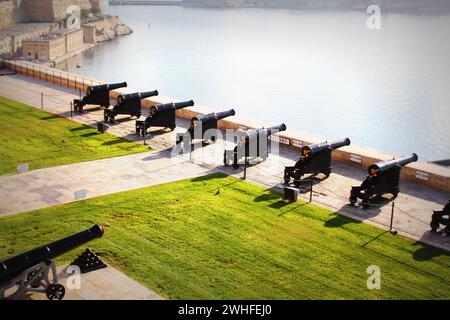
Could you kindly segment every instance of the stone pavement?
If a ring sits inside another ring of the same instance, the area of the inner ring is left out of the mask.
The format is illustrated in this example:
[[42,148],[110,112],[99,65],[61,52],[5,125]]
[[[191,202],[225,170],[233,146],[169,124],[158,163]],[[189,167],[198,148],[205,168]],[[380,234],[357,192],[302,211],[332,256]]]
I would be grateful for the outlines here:
[[[65,293],[64,300],[163,300],[163,298],[149,289],[128,277],[114,268],[108,265],[108,267],[87,273],[81,275],[80,288],[72,288],[74,281],[68,280],[68,276],[65,271],[67,266],[57,267],[59,283],[65,287]],[[46,295],[41,293],[32,293],[20,298],[27,300],[47,300]]]
[[[73,201],[73,192],[77,189],[86,189],[88,197],[160,183],[218,171],[242,177],[242,169],[236,170],[223,166],[223,149],[232,147],[232,143],[220,139],[215,143],[195,151],[190,155],[171,159],[170,153],[175,141],[175,133],[184,131],[187,126],[187,121],[178,119],[176,132],[150,132],[147,143],[157,150],[150,153],[96,161],[53,168],[43,169],[21,174],[0,177],[2,194],[8,194],[8,203],[4,203],[5,199],[0,200],[2,213],[7,214],[55,204]],[[402,181],[401,193],[395,201],[394,228],[404,235],[445,249],[450,251],[450,237],[443,237],[439,234],[430,233],[429,224],[433,210],[441,210],[449,198],[449,194],[432,188],[408,182]],[[390,226],[391,202],[382,200],[370,209],[362,210],[347,204],[351,185],[359,185],[366,174],[365,170],[338,163],[334,163],[334,173],[326,180],[313,185],[313,203],[358,220],[374,224],[386,229]],[[0,77],[0,95],[37,107],[41,106],[41,92],[44,92],[44,110],[70,117],[70,101],[78,95],[76,91],[20,75]],[[282,146],[279,155],[272,154],[266,162],[250,167],[247,173],[247,180],[277,191],[281,191],[284,166],[294,164],[299,152]],[[119,116],[117,124],[111,126],[109,132],[134,141],[141,141],[134,133],[134,122]],[[103,111],[93,111],[74,116],[73,120],[93,126],[103,117]],[[304,200],[309,200],[308,184],[300,197]],[[24,201],[28,196],[33,197],[28,201]]]

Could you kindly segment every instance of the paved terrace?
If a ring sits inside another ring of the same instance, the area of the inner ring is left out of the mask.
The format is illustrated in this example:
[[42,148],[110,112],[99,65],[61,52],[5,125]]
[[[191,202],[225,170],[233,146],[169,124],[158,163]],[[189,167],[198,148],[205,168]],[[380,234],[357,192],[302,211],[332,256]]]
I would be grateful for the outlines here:
[[[197,150],[190,155],[171,157],[172,148],[175,144],[175,134],[186,130],[188,122],[178,118],[178,128],[173,132],[154,131],[147,137],[147,141],[155,150],[148,153],[37,170],[21,174],[17,174],[0,177],[0,215],[6,215],[74,201],[74,191],[86,190],[86,197],[94,197],[104,194],[128,190],[220,171],[239,177],[243,175],[242,170],[235,170],[223,166],[223,149],[233,146],[229,142],[219,139],[216,143]],[[402,192],[395,201],[394,229],[406,236],[450,251],[450,238],[429,232],[429,224],[433,210],[440,210],[449,198],[448,193],[414,183],[402,181]],[[334,173],[327,180],[314,184],[313,203],[352,218],[379,226],[386,229],[390,226],[391,202],[383,199],[367,211],[348,205],[350,186],[359,185],[366,174],[365,170],[334,162]],[[70,118],[70,101],[79,96],[77,91],[21,75],[6,75],[0,77],[0,95],[40,108],[41,104],[41,92],[44,93],[44,110]],[[294,164],[299,152],[282,146],[279,155],[271,155],[267,161],[248,168],[247,179],[251,182],[281,192],[284,166]],[[133,141],[143,141],[134,134],[134,122],[118,115],[118,123],[112,126],[109,132]],[[74,116],[73,120],[93,126],[103,118],[103,111],[98,110]],[[300,197],[304,200],[309,200],[308,182]]]

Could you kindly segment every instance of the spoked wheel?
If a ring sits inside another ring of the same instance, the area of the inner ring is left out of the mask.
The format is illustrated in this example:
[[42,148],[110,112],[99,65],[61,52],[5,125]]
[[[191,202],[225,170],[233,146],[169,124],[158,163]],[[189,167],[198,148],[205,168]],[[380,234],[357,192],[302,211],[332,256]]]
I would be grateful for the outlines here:
[[46,291],[46,295],[49,300],[62,300],[65,294],[65,287],[60,284],[51,284],[47,287]]

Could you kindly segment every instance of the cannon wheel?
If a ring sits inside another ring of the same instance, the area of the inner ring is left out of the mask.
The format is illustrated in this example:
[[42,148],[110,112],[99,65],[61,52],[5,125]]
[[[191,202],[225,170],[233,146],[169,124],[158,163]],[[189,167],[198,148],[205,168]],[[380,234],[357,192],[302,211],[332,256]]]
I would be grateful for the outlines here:
[[62,300],[65,294],[65,288],[61,284],[57,284],[53,283],[55,284],[50,284],[46,289],[46,295],[49,300]]
[[139,135],[140,135],[140,128],[136,126],[136,134]]
[[104,114],[104,121],[107,122],[108,122],[108,118],[109,118],[107,113],[105,109]]

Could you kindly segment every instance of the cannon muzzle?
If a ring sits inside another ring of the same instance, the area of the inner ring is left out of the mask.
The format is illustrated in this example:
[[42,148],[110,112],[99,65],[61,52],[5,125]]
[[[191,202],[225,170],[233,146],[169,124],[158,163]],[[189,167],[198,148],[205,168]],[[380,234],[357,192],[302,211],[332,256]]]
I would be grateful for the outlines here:
[[99,225],[95,225],[88,229],[61,239],[10,258],[0,262],[0,283],[4,282],[26,270],[38,264],[43,261],[53,259],[86,243],[103,236],[105,230]]
[[133,100],[141,100],[152,96],[156,96],[158,95],[158,91],[156,90],[153,91],[143,92],[142,93],[138,92],[129,94],[119,95],[117,99],[117,100],[119,104],[123,104]]
[[160,93],[156,90],[152,91],[149,91],[140,93],[140,98],[141,100],[146,98],[154,96],[158,96],[159,94]]
[[219,120],[223,119],[230,116],[234,116],[235,114],[235,110],[233,109],[230,110],[216,113],[215,112],[216,119]]
[[302,154],[305,154],[305,151],[310,154],[315,154],[321,152],[321,151],[330,148],[332,151],[341,147],[350,145],[351,142],[349,138],[346,138],[341,140],[330,142],[325,142],[314,144],[309,145],[302,148]]
[[190,101],[180,102],[174,103],[175,110],[177,110],[192,106],[194,106],[194,104],[195,104],[193,100],[188,100]]
[[159,113],[164,112],[168,110],[176,110],[185,108],[194,105],[194,101],[193,100],[189,100],[189,101],[173,103],[174,102],[169,103],[151,106],[150,111],[150,115],[154,116],[158,114]]
[[103,91],[108,91],[113,90],[124,87],[127,87],[127,83],[125,82],[120,82],[122,83],[104,84],[92,86],[89,86],[87,89],[87,95],[91,95],[92,94]]
[[276,132],[281,132],[286,130],[287,128],[285,124],[283,122],[283,124],[276,126],[270,127],[265,129],[267,132],[268,137],[270,135],[271,135]]
[[373,164],[368,167],[368,171],[370,175],[371,171],[371,170],[375,170],[378,172],[385,172],[391,169],[396,166],[398,166],[402,167],[412,162],[417,162],[418,158],[417,154],[413,153],[411,156],[398,159],[390,160]]
[[109,84],[109,86],[108,90],[115,90],[120,88],[127,87],[127,82],[120,82],[122,83],[117,83]]

